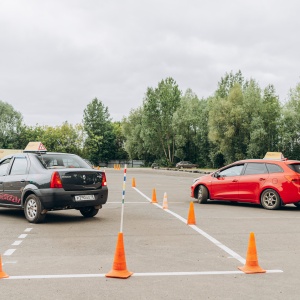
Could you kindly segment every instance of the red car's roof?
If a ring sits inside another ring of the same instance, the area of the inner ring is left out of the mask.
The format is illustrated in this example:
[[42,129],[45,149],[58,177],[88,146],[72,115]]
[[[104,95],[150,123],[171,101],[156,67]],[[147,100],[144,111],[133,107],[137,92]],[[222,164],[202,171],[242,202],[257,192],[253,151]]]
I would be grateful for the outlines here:
[[300,161],[296,160],[284,160],[262,159],[245,159],[247,160],[243,160],[237,161],[231,164],[241,163],[254,162],[274,163],[282,163],[287,164],[296,163],[300,163]]

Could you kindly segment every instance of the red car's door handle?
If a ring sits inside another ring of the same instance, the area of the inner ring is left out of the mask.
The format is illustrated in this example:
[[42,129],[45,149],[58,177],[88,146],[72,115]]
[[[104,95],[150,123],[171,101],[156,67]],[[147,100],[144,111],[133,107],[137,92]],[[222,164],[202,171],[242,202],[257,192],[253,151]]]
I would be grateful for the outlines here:
[[261,178],[258,180],[262,181],[267,180],[265,178]]
[[239,182],[237,181],[239,180],[236,179],[232,180],[232,182]]

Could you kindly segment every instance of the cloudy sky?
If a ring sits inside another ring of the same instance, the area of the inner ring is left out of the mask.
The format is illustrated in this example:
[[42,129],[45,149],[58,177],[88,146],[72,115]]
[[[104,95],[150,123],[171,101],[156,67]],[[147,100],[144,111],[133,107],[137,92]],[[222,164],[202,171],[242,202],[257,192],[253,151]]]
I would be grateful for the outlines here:
[[168,77],[173,77],[183,92],[190,87],[200,98],[210,96],[216,90],[218,82],[225,73],[241,71],[246,79],[254,78],[262,88],[273,83],[281,101],[285,100],[290,89],[295,87],[300,81],[300,42],[298,37],[300,25],[300,1],[294,0],[118,0],[0,0],[0,100],[10,104],[22,114],[26,125],[33,126],[37,124],[53,126],[60,125],[65,121],[74,124],[82,122],[84,108],[97,96],[108,108],[113,121],[118,121],[129,114],[130,110],[141,106],[147,87],[156,87],[159,81]]

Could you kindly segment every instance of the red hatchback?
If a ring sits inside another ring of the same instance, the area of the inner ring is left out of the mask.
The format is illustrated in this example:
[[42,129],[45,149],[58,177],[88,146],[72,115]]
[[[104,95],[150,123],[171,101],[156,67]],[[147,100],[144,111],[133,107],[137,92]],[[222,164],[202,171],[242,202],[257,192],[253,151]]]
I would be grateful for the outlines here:
[[236,162],[222,168],[211,174],[197,178],[191,187],[191,197],[197,199],[199,203],[206,203],[208,199],[213,200],[220,200],[240,202],[247,202],[260,204],[265,208],[271,210],[278,209],[281,205],[292,204],[300,208],[300,161],[281,159],[283,160],[263,159],[250,159]]

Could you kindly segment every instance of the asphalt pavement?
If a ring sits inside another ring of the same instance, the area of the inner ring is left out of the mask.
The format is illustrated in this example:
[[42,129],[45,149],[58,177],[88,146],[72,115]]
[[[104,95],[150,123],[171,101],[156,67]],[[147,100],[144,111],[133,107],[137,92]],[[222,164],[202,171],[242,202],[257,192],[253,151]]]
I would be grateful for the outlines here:
[[[299,257],[300,231],[299,227],[300,211],[291,205],[276,211],[268,211],[257,205],[216,202],[200,205],[189,196],[191,182],[198,174],[185,172],[151,169],[129,169],[126,174],[126,181],[124,185],[124,170],[106,169],[109,192],[108,201],[94,218],[86,219],[76,210],[49,212],[43,224],[31,224],[27,222],[22,211],[0,208],[0,254],[2,258],[2,270],[10,276],[6,279],[0,279],[0,299],[7,299],[134,299],[298,299]],[[123,236],[126,271],[134,272],[128,279],[108,278],[104,275],[114,268],[117,240],[120,231]],[[251,231],[255,235],[257,258],[257,263],[268,272],[256,274],[246,274],[237,268],[245,265],[249,246],[249,238]],[[187,224],[190,216],[191,202],[194,209],[195,225]],[[167,202],[167,209],[162,208],[165,194]],[[155,188],[157,203],[152,203]]]

